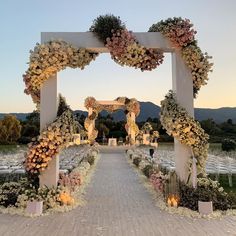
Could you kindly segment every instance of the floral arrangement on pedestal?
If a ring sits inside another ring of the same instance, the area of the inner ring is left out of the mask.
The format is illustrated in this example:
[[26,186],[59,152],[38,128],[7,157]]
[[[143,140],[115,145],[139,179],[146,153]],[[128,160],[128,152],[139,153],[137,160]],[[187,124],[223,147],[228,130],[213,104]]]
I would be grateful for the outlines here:
[[152,142],[157,142],[157,140],[160,136],[158,131],[154,130],[151,135],[151,138],[150,138]]
[[141,129],[145,134],[150,134],[150,131],[154,130],[153,129],[152,125],[148,122],[145,122]]

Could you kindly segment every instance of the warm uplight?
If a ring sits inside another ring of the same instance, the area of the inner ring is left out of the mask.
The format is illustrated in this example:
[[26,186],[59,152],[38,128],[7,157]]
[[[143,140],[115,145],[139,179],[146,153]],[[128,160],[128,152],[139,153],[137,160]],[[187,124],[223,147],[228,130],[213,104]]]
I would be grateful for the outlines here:
[[170,195],[167,200],[167,203],[168,207],[178,207],[179,198],[178,197],[174,195]]

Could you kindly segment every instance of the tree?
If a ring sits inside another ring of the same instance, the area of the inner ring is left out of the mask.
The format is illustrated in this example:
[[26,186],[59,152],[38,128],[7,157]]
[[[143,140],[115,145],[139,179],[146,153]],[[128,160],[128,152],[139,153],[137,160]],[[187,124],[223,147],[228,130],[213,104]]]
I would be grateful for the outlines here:
[[217,130],[217,126],[213,119],[206,119],[208,120],[203,120],[200,122],[201,126],[206,132],[207,134],[211,135],[217,133],[218,129]]
[[102,123],[98,123],[98,127],[97,128],[98,132],[98,136],[101,137],[103,136],[104,133],[106,136],[109,134],[109,130],[106,126],[106,125]]
[[72,111],[69,106],[66,102],[65,98],[60,94],[59,95],[59,103],[58,107],[57,116],[63,115],[62,114],[63,112],[69,109],[71,111]]
[[221,125],[220,126],[223,131],[227,133],[234,133],[235,132],[235,128],[233,124],[232,119],[228,119],[226,122],[221,123]]
[[22,128],[21,131],[21,136],[19,140],[18,141],[19,143],[26,144],[32,141],[32,137],[33,138],[39,135],[40,127],[40,115],[38,111],[34,111],[28,115],[24,121],[21,121]]
[[3,119],[3,120],[0,121],[0,143],[5,144],[10,144],[14,143],[20,138],[21,134],[21,129],[22,127],[19,120],[14,116],[12,115],[5,115]]
[[38,111],[34,110],[33,112],[29,114],[26,118],[26,123],[30,123],[28,124],[34,125],[38,127],[39,127],[40,121],[40,113]]
[[77,119],[82,126],[83,126],[86,118],[87,117],[83,114],[81,114],[77,113],[76,116]]
[[228,119],[227,122],[229,125],[233,125],[233,123],[232,119]]

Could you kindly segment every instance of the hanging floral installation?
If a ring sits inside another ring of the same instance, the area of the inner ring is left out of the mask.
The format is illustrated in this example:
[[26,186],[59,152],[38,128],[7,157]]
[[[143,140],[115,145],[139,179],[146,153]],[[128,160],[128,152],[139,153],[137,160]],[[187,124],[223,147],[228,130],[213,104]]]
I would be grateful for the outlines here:
[[94,123],[98,115],[98,113],[104,110],[111,112],[113,112],[119,109],[124,109],[126,114],[127,120],[125,127],[128,134],[130,129],[135,132],[135,135],[137,135],[139,131],[138,127],[131,117],[131,113],[135,113],[134,114],[136,118],[139,114],[140,112],[140,107],[139,103],[135,98],[129,99],[125,97],[118,97],[115,101],[119,103],[117,104],[108,104],[110,105],[100,103],[93,97],[87,97],[84,104],[87,110],[92,110],[92,112],[85,120],[84,126],[88,133],[89,129],[92,125],[92,132],[90,138],[89,136],[90,142],[92,142],[96,139],[98,132],[95,128],[95,127]]
[[126,65],[132,67],[141,69],[141,71],[149,70],[150,71],[154,69],[161,64],[162,64],[164,56],[163,53],[156,49],[148,49],[140,45],[132,33],[125,29],[123,30],[119,30],[113,33],[112,37],[107,39],[107,43],[106,46],[109,50],[113,60],[122,66]]
[[[53,75],[67,67],[82,69],[98,56],[98,53],[87,50],[83,48],[78,48],[66,42],[56,40],[37,45],[30,53],[29,68],[23,76],[26,88],[25,93],[31,95],[34,102],[38,105],[40,101],[40,90],[43,84]],[[162,51],[157,49],[147,48],[140,45],[134,34],[126,28],[124,23],[117,17],[113,15],[104,15],[95,19],[90,29],[104,44],[108,49],[114,61],[123,66],[130,66],[145,71],[153,70],[163,62],[164,55]],[[191,73],[193,82],[193,95],[196,96],[201,87],[207,83],[208,75],[212,70],[211,58],[208,54],[201,51],[195,38],[196,32],[193,28],[193,24],[187,19],[178,18],[174,17],[154,24],[150,27],[149,32],[158,32],[168,39],[177,52],[179,52]],[[194,154],[198,160],[199,171],[204,168],[204,164],[206,159],[207,145],[207,136],[201,128],[198,122],[191,118],[187,113],[177,102],[174,93],[170,92],[162,103],[161,118],[162,125],[166,128],[168,133],[176,138],[182,143],[191,146]],[[40,150],[46,150],[44,146],[44,139],[51,141],[43,131],[38,141],[34,145],[35,148],[29,154],[28,167],[37,172],[47,167],[47,163],[59,150],[56,148],[46,154],[40,163],[35,163],[34,158]],[[87,109],[89,106],[94,110],[85,121],[85,126],[86,130],[96,118],[101,108],[93,97],[84,102]],[[134,100],[128,100],[125,98],[118,98],[117,101],[123,101],[128,114],[132,111],[137,116],[139,112],[139,104]],[[135,130],[135,134],[138,135],[138,127],[131,120],[129,115],[127,115],[127,122],[126,129],[131,129]],[[53,130],[53,137],[59,137],[63,126],[59,126],[52,123],[52,128],[48,127]],[[92,137],[93,141],[97,137],[97,132],[94,128]],[[65,143],[67,139],[63,139],[57,142]],[[111,111],[116,108],[110,107],[105,107]],[[171,120],[171,116],[175,117]],[[190,122],[188,126],[186,122]]]

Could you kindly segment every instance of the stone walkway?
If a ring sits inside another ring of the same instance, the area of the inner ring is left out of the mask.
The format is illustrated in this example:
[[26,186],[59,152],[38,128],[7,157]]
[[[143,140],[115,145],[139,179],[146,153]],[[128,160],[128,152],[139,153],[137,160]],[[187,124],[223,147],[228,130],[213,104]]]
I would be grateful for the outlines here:
[[86,198],[87,204],[68,213],[58,214],[36,218],[29,218],[18,216],[0,215],[0,236],[48,236],[59,236],[66,235],[70,236],[74,235],[79,236],[97,236],[101,235],[112,236],[155,236],[180,235],[178,236],[207,235],[221,236],[228,235],[236,235],[236,217],[229,217],[219,220],[190,219],[166,213],[159,210],[156,206],[150,195],[139,181],[137,174],[128,164],[123,153],[119,152],[113,153],[105,152],[101,153],[101,158],[97,165],[97,168],[90,184],[87,188]]

